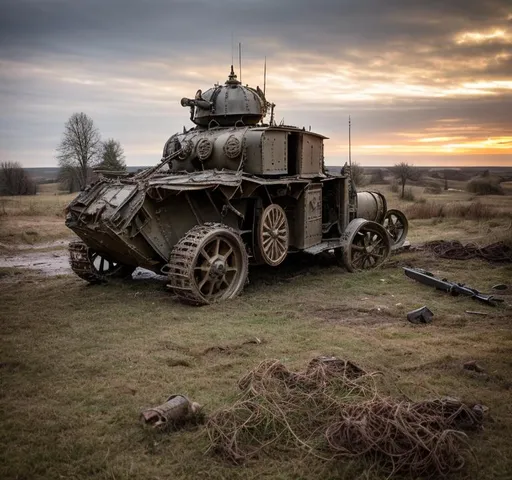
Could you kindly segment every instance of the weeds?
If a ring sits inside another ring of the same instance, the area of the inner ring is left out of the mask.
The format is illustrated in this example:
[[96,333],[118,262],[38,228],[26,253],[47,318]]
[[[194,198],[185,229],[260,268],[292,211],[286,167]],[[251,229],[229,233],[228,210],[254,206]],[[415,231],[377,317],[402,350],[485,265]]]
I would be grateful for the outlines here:
[[416,198],[413,189],[410,187],[404,190],[403,200],[412,202],[415,201]]

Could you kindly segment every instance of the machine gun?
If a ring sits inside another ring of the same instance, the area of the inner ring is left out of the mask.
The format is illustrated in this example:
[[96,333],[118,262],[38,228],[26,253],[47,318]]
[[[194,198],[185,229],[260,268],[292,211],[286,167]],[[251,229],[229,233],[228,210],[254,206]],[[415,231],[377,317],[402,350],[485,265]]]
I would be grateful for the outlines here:
[[459,283],[451,282],[446,279],[437,279],[432,273],[422,269],[416,269],[403,267],[406,276],[419,282],[424,284],[449,293],[455,296],[460,295],[465,295],[493,306],[500,302],[503,302],[503,299],[496,298],[491,295],[486,295],[479,292],[478,290],[465,286]]

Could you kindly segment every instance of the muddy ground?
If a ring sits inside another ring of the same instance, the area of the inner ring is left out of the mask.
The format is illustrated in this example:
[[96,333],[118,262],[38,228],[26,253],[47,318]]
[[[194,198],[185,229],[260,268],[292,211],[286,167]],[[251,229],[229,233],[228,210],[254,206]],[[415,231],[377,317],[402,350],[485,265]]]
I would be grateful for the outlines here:
[[[22,245],[5,249],[6,245],[0,245],[4,250],[0,252],[0,268],[13,268],[26,269],[37,272],[42,275],[47,276],[67,275],[73,273],[70,266],[67,246],[69,242],[68,240],[59,240],[59,241],[43,243],[36,245]],[[134,278],[139,278],[143,279],[152,278],[160,278],[165,281],[165,277],[157,275],[153,272],[142,268],[137,268],[133,275]]]

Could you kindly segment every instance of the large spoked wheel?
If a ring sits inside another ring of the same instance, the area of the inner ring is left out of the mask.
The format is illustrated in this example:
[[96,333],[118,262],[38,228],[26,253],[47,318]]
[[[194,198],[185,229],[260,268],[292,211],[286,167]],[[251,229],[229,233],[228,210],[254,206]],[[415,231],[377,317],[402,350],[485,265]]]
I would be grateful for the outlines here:
[[272,266],[276,266],[282,263],[287,256],[289,244],[289,227],[285,211],[278,204],[272,204],[264,209],[260,219],[258,231],[258,239],[259,253],[262,260],[267,264]]
[[222,224],[209,223],[192,228],[176,245],[172,251],[169,266],[169,272],[170,286],[183,302],[198,305],[204,305],[235,297],[241,292],[246,282],[248,273],[248,258],[244,244],[239,234],[234,230]]
[[342,250],[336,252],[338,257],[341,255],[341,259],[345,267],[350,272],[375,268],[383,264],[390,254],[391,246],[391,240],[385,228],[381,225],[375,222],[366,220],[361,218],[357,218],[350,223],[347,228],[342,237]]
[[394,249],[400,248],[405,242],[408,231],[408,221],[403,212],[396,210],[388,210],[386,214],[382,223],[384,227],[388,233],[391,239],[391,248]]
[[73,241],[69,243],[70,263],[72,270],[81,278],[91,283],[100,283],[112,279],[126,279],[130,278],[135,269],[135,267],[117,262],[100,253],[90,248],[83,241]]

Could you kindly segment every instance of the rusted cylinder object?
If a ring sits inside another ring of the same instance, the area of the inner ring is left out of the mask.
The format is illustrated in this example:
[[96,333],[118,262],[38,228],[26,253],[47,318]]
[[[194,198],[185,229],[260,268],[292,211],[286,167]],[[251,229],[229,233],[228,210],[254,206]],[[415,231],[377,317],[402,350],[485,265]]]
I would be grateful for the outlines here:
[[154,427],[162,427],[169,423],[173,423],[186,420],[199,412],[201,407],[197,402],[192,402],[186,397],[182,395],[171,395],[166,402],[158,406],[142,411],[141,416],[144,424],[150,425]]
[[357,211],[356,218],[362,218],[379,223],[382,223],[387,210],[387,205],[385,197],[380,192],[359,192],[357,195]]

